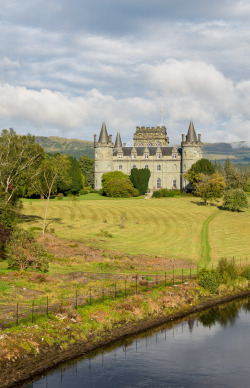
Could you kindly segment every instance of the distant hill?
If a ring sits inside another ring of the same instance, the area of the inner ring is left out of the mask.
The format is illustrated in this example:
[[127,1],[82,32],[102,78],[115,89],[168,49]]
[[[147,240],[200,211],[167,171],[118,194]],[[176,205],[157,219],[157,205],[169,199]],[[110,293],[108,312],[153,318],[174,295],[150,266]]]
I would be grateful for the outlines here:
[[227,143],[204,143],[204,157],[205,157],[211,160],[219,160],[223,161],[229,157],[232,163],[238,163],[243,164],[250,163],[250,148],[246,142],[242,141],[243,142]]
[[36,136],[35,141],[44,148],[45,152],[69,154],[78,159],[81,155],[87,155],[92,158],[94,158],[94,153],[93,142],[75,139],[70,139],[59,137],[52,136],[48,137],[40,136]]
[[[36,136],[35,141],[43,147],[46,152],[56,153],[57,152],[65,154],[70,154],[78,159],[81,155],[87,155],[92,158],[94,158],[94,153],[93,142],[76,139],[70,139],[59,137],[52,136],[50,137],[40,136]],[[204,143],[204,157],[205,157],[211,160],[220,160],[222,161],[228,158],[230,158],[233,163],[239,163],[243,164],[250,163],[250,148],[245,141],[240,142],[230,143]]]

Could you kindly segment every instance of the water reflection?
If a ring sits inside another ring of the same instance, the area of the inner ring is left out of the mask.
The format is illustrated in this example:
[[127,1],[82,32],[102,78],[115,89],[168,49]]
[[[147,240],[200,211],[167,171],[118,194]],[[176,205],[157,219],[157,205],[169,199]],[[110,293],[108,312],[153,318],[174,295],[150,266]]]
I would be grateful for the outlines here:
[[181,321],[155,328],[141,334],[110,345],[106,348],[96,351],[53,371],[49,374],[30,384],[26,385],[26,388],[62,388],[66,387],[75,388],[82,387],[86,388],[136,387],[243,387],[249,386],[249,367],[250,345],[249,333],[250,323],[250,298],[239,301],[234,301],[221,306],[217,306]]

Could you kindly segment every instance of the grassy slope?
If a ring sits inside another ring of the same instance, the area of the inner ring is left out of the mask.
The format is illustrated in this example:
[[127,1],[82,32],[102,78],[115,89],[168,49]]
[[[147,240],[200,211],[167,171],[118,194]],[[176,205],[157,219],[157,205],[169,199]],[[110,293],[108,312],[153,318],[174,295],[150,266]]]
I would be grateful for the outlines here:
[[[159,255],[174,259],[190,259],[197,263],[201,260],[202,248],[201,240],[208,239],[207,234],[209,230],[210,254],[213,262],[217,262],[221,257],[230,257],[235,256],[238,260],[242,257],[250,256],[249,241],[250,219],[249,212],[236,213],[222,212],[211,221],[206,231],[202,233],[202,229],[205,222],[215,212],[216,208],[212,206],[198,206],[201,201],[193,198],[170,198],[154,200],[134,199],[114,200],[87,200],[74,202],[68,201],[51,201],[48,216],[51,222],[50,227],[54,228],[57,235],[64,238],[83,241],[87,245],[136,254]],[[24,213],[28,215],[36,215],[43,218],[45,201],[34,200],[24,202]],[[42,218],[30,222],[27,227],[42,226]],[[126,217],[125,228],[120,227],[122,216]],[[113,237],[106,237],[104,233],[109,233]],[[93,194],[92,199],[97,197]]]

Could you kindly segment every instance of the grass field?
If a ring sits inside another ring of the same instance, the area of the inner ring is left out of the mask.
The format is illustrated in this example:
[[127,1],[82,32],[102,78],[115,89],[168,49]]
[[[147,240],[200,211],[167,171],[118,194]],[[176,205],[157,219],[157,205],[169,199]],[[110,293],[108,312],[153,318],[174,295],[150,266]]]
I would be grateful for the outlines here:
[[[72,201],[66,200],[61,201],[55,200],[50,201],[48,216],[48,230],[53,229],[56,235],[63,238],[80,241],[87,245],[104,249],[135,254],[146,254],[152,256],[161,256],[173,259],[187,259],[202,265],[211,262],[215,263],[222,257],[232,258],[234,256],[236,261],[250,256],[250,211],[238,213],[232,213],[218,210],[216,206],[203,206],[199,199],[191,197],[151,199],[103,199],[95,194],[91,194],[80,198],[85,200]],[[28,228],[41,227],[45,208],[45,201],[37,200],[25,200],[23,212],[29,222],[24,225]]]

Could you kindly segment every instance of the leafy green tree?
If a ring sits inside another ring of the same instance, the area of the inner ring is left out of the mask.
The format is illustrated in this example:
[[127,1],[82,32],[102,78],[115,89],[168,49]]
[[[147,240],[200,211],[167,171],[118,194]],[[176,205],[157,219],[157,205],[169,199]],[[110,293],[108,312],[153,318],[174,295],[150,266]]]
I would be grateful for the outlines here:
[[9,130],[4,129],[1,133],[0,140],[0,191],[1,199],[6,203],[8,203],[15,200],[15,195],[21,186],[30,186],[33,180],[38,174],[40,164],[44,158],[44,152],[41,146],[35,143],[35,138],[29,134],[21,136],[17,135],[11,127]]
[[6,255],[9,268],[23,271],[29,268],[36,270],[39,270],[43,272],[47,272],[49,265],[49,259],[50,257],[44,249],[35,239],[33,235],[29,232],[21,229],[16,229],[12,234],[8,245],[6,249]]
[[81,172],[78,161],[70,155],[66,157],[69,159],[70,167],[68,171],[68,175],[71,177],[70,181],[69,181],[66,176],[66,181],[62,175],[58,180],[57,185],[57,190],[65,195],[70,195],[68,194],[74,195],[78,194],[82,187],[82,177]]
[[227,189],[243,189],[246,184],[247,180],[247,174],[246,174],[242,171],[240,172],[236,167],[232,166],[230,159],[226,159],[223,170],[223,174],[226,184]]
[[111,197],[125,197],[125,198],[138,196],[139,194],[138,190],[133,187],[132,183],[129,179],[113,178],[115,179],[108,180],[104,186],[103,185],[103,189],[104,191],[106,196]]
[[199,174],[210,175],[214,174],[215,172],[215,168],[213,164],[207,159],[202,158],[195,163],[194,163],[186,174],[184,174],[185,179],[187,179],[193,187],[193,189],[199,178]]
[[114,171],[112,172],[108,172],[103,174],[102,177],[102,187],[104,187],[109,180],[118,179],[123,179],[128,180],[129,178],[129,176],[120,171]]
[[241,189],[230,189],[225,191],[225,193],[223,203],[223,207],[226,209],[230,211],[239,211],[243,209],[248,207],[248,201],[246,193]]
[[71,165],[69,160],[67,156],[63,155],[58,155],[55,157],[44,159],[44,160],[40,167],[40,173],[36,180],[33,183],[34,191],[47,199],[45,211],[43,226],[43,234],[45,233],[46,225],[46,221],[49,202],[53,190],[56,191],[56,185],[59,180],[63,180],[66,182],[70,183],[71,180],[69,174],[69,170]]
[[78,161],[79,163],[80,169],[82,174],[85,178],[85,186],[89,186],[94,187],[94,159],[90,158],[90,157],[86,155],[84,156],[80,156]]
[[197,178],[197,182],[195,184],[195,190],[199,197],[201,197],[205,203],[206,206],[208,202],[209,201],[215,201],[222,197],[226,185],[224,181],[224,179],[220,174],[216,173],[210,176],[211,175],[206,175],[201,173],[197,175],[196,180]]
[[144,168],[142,169],[133,168],[131,171],[130,179],[134,186],[134,187],[138,189],[139,193],[139,195],[143,195],[147,192],[148,188],[148,184],[150,177],[151,174],[149,169]]

